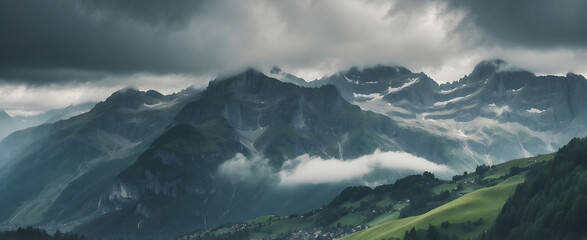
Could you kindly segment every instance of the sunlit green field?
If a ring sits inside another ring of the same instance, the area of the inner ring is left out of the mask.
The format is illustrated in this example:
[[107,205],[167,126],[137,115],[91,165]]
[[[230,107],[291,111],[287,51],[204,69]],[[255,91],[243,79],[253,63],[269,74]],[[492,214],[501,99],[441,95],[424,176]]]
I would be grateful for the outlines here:
[[[417,216],[392,221],[348,236],[342,239],[376,239],[396,237],[403,237],[404,233],[414,227],[417,229],[424,229],[431,225],[439,225],[445,221],[452,223],[462,223],[468,221],[474,221],[480,218],[484,220],[483,225],[480,229],[487,229],[495,219],[507,199],[514,191],[516,186],[524,181],[523,175],[516,175],[495,186],[481,189],[474,191],[424,214]],[[470,232],[471,236],[479,233],[477,232]]]

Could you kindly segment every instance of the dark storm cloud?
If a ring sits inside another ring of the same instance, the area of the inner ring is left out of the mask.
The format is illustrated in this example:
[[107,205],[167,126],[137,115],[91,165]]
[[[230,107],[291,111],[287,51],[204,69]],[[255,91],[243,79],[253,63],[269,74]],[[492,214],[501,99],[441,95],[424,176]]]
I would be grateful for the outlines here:
[[15,80],[33,83],[53,82],[60,80],[66,81],[82,77],[101,76],[104,72],[115,73],[149,72],[160,73],[191,71],[195,67],[193,62],[181,47],[184,43],[180,38],[175,38],[171,35],[177,28],[187,24],[190,18],[198,10],[199,1],[70,1],[66,0],[48,1],[30,1],[8,0],[0,2],[0,79],[7,81]]
[[81,2],[85,5],[83,5],[89,12],[100,11],[107,14],[111,14],[111,16],[126,18],[144,22],[155,26],[160,25],[175,26],[180,27],[189,21],[195,11],[199,8],[203,1],[201,0],[171,0],[173,1],[143,0],[86,0]]
[[486,33],[490,38],[491,43],[501,45],[512,45],[531,48],[548,48],[571,47],[587,48],[587,1],[583,0],[447,0],[449,10],[462,10],[465,14],[457,31],[466,34],[472,33],[470,27],[477,28]]
[[193,84],[204,87],[213,76],[237,72],[250,66],[265,71],[277,65],[286,71],[310,80],[355,66],[361,67],[380,64],[404,66],[415,72],[424,72],[439,82],[454,81],[469,73],[479,61],[489,58],[502,58],[514,66],[541,74],[587,73],[587,26],[586,1],[556,0],[416,0],[208,0],[202,1],[180,0],[0,0],[0,107],[8,110],[36,112],[46,109],[64,107],[71,103],[102,100],[116,89],[131,86],[144,90],[150,89],[175,91]]
[[[480,60],[496,57],[509,59],[503,53],[518,57],[516,63],[541,60],[538,56],[559,56],[559,61],[544,72],[566,72],[573,69],[585,72],[580,66],[587,58],[583,51],[587,46],[587,28],[586,1],[506,0],[407,0],[372,1],[301,0],[281,1],[264,0],[172,1],[140,0],[56,0],[52,1],[6,0],[0,2],[0,82],[20,83],[41,85],[59,82],[98,80],[111,76],[129,76],[139,73],[159,75],[212,75],[251,67],[262,68],[277,65],[295,73],[318,77],[351,67],[381,64],[403,65],[414,71],[425,71],[439,81],[452,81],[465,74]],[[541,69],[538,64],[521,66],[530,70]],[[567,52],[544,52],[550,49]],[[576,63],[571,69],[568,63]]]

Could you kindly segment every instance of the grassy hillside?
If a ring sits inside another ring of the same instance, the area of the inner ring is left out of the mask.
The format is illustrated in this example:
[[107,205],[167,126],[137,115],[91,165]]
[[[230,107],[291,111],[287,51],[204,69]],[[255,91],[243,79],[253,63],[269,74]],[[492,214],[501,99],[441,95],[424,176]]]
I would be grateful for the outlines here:
[[374,189],[366,187],[348,187],[329,204],[319,209],[302,214],[294,214],[286,217],[274,215],[257,218],[244,223],[224,225],[215,229],[195,232],[181,237],[178,239],[290,239],[301,239],[305,237],[322,237],[328,239],[346,236],[342,239],[377,239],[400,238],[412,228],[425,230],[429,225],[441,226],[451,234],[455,234],[461,237],[477,236],[492,225],[504,203],[514,191],[517,185],[523,182],[528,168],[536,164],[553,159],[554,153],[531,158],[514,160],[494,166],[480,166],[473,172],[455,176],[452,181],[439,180],[429,173],[409,176],[392,184],[380,186]]
[[[426,229],[430,226],[440,226],[445,222],[445,230],[451,235],[456,235],[463,238],[474,237],[489,229],[493,224],[505,202],[514,192],[516,186],[524,182],[527,169],[532,165],[554,159],[554,153],[530,158],[512,160],[489,169],[483,174],[476,173],[456,176],[452,179],[459,180],[439,185],[433,189],[436,193],[465,183],[462,193],[472,191],[452,201],[421,215],[390,221],[375,227],[347,236],[341,239],[377,239],[402,238],[406,232],[412,229]],[[480,181],[500,181],[495,185],[473,191],[471,181]]]
[[[533,167],[524,172],[516,166],[512,166],[507,180],[495,186],[475,191],[425,214],[418,216],[389,222],[379,226],[342,238],[343,239],[394,239],[415,240],[434,239],[438,240],[451,239],[587,239],[587,230],[585,226],[587,217],[587,138],[575,138],[557,152],[541,159],[529,159],[533,160],[542,160],[547,157],[553,159],[539,167]],[[521,172],[514,176],[510,172]],[[475,217],[480,217],[472,222]]]
[[504,203],[513,192],[516,186],[524,181],[523,173],[509,178],[497,185],[473,191],[457,199],[432,210],[422,215],[410,217],[388,222],[372,228],[348,236],[341,239],[386,239],[395,237],[399,238],[404,236],[405,231],[409,231],[413,227],[417,229],[425,229],[430,225],[440,225],[444,222],[455,223],[465,223],[468,221],[478,221],[478,219],[482,219],[480,226],[474,231],[469,232],[454,230],[460,236],[465,237],[476,236],[481,231],[489,228],[497,216]]

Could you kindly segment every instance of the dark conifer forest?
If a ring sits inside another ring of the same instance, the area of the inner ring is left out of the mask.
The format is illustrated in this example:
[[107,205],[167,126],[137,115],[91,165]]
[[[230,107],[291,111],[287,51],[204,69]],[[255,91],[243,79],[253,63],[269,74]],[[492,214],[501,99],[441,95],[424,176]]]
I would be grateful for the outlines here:
[[517,187],[515,194],[507,201],[496,221],[495,232],[495,239],[582,239],[587,238],[587,230],[586,226],[587,220],[587,138],[575,138],[557,152],[555,159],[538,172],[530,171],[528,180],[524,183]]

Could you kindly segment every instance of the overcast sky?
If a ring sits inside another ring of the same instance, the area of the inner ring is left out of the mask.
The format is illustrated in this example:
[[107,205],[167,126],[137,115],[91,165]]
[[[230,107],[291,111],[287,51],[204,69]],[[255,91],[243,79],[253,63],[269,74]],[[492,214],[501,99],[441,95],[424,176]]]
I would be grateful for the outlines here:
[[517,67],[541,74],[587,73],[587,1],[583,0],[362,0],[301,0],[279,1],[266,0],[200,1],[185,0],[167,1],[143,0],[58,0],[50,1],[4,0],[0,3],[0,107],[12,114],[29,114],[82,102],[102,100],[118,89],[131,86],[144,90],[153,89],[166,93],[177,91],[190,85],[202,87],[215,75],[235,72],[250,66],[264,71],[274,66],[310,80],[355,66],[368,66],[380,64],[404,66],[415,72],[423,71],[438,82],[454,81],[469,73],[479,61],[490,58],[500,58]]

